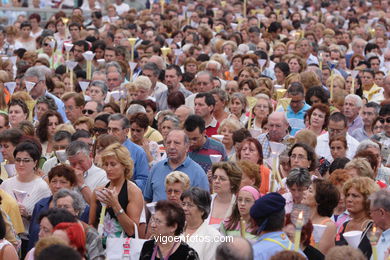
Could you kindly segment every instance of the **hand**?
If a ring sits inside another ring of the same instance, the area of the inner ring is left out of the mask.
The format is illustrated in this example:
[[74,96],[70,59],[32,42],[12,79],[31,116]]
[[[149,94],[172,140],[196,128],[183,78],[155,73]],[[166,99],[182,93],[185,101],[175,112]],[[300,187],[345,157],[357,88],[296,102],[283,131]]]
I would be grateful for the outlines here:
[[29,215],[25,206],[19,203],[18,202],[19,209],[21,216],[25,217],[29,217],[27,216]]
[[74,169],[75,171],[76,176],[77,186],[81,187],[84,183],[84,172],[78,169]]
[[115,190],[111,190],[106,188],[103,188],[103,189],[95,191],[96,192],[96,196],[99,201],[105,204],[106,204],[107,207],[111,207],[113,208],[117,205],[119,204],[118,198],[118,194]]

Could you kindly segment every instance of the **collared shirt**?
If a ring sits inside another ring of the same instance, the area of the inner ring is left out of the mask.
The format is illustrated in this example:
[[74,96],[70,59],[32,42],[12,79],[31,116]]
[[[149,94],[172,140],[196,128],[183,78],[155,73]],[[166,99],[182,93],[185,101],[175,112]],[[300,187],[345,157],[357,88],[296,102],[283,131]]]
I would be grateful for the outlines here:
[[[296,114],[292,109],[290,104],[289,107],[288,105],[286,114],[288,122],[291,128],[290,135],[293,136],[297,133],[296,132],[306,127],[304,121],[304,117],[306,113],[311,107],[311,106],[306,103],[304,103],[304,105]],[[283,108],[281,106],[278,110],[278,112],[284,112]]]
[[359,115],[350,123],[348,123],[348,132],[351,136],[353,132],[358,129],[364,128],[364,125],[362,117]]
[[384,100],[384,94],[383,96],[384,89],[380,87],[375,84],[371,87],[371,89],[367,91],[365,90],[363,91],[363,95],[366,99],[367,97],[368,102],[374,102],[378,103],[378,104]]
[[227,157],[225,149],[222,143],[219,142],[213,139],[206,137],[206,140],[204,144],[201,148],[197,150],[193,150],[188,153],[188,156],[197,163],[201,166],[206,173],[211,168],[212,164],[212,162],[210,158],[210,155],[222,155],[221,161],[226,161]]
[[[329,162],[333,162],[333,158],[330,151],[329,144],[329,132],[324,134],[317,137],[317,145],[315,151],[318,156],[326,158]],[[347,133],[346,136],[347,144],[348,148],[346,154],[347,158],[351,160],[353,158],[360,143],[354,138]]]
[[[388,229],[383,232],[382,233],[378,241],[377,248],[378,258],[376,259],[385,259],[385,253],[388,249],[390,246],[390,229]],[[373,260],[373,256],[371,256],[371,260]]]
[[356,129],[352,132],[351,136],[353,137],[360,142],[365,140],[371,138],[371,136],[368,136],[367,132],[363,129],[365,128],[363,127]]
[[148,177],[149,170],[147,156],[144,150],[139,146],[132,142],[128,139],[126,139],[126,140],[122,145],[126,147],[129,151],[134,164],[134,169],[133,180],[140,189],[143,190]]
[[213,135],[215,135],[219,133],[217,132],[220,125],[220,124],[213,116],[212,118],[211,123],[206,126],[206,134],[209,138],[210,137]]
[[[157,101],[159,111],[165,110],[169,109],[168,105],[167,100],[169,93],[169,89],[165,90],[167,91],[160,92],[162,93],[156,95],[156,103]],[[178,91],[182,92],[185,98],[191,95],[193,93],[189,91],[182,85],[181,84]]]
[[390,168],[386,167],[382,165],[381,166],[378,170],[378,172],[376,178],[377,181],[381,181],[385,183],[388,187],[390,184]]
[[66,116],[65,110],[65,106],[62,100],[57,97],[54,95],[50,93],[46,90],[45,95],[46,96],[51,97],[55,102],[57,106],[57,113],[58,111],[61,115],[64,122],[68,122],[68,120]]
[[151,94],[152,97],[156,98],[157,95],[161,95],[160,94],[168,89],[166,85],[164,83],[160,82],[156,82],[156,85],[152,93]]
[[[277,231],[273,232],[266,233],[260,236],[258,240],[253,246],[254,260],[265,260],[269,259],[278,252],[286,250],[294,250],[294,244],[290,241],[285,233],[281,231]],[[305,256],[301,250],[299,250],[299,253]]]
[[190,180],[190,187],[199,187],[209,192],[209,184],[207,176],[202,167],[187,156],[181,165],[174,169],[169,165],[168,160],[170,159],[165,159],[155,164],[152,168],[145,187],[144,192],[144,197],[146,201],[151,201],[166,200],[165,183],[165,177],[173,171],[181,171],[187,174]]
[[93,164],[92,164],[91,168],[87,170],[84,174],[84,179],[85,183],[91,190],[92,191],[98,187],[104,186],[110,181],[107,179],[107,175],[106,172],[102,169]]
[[[264,159],[268,159],[270,156],[271,155],[270,138],[268,133],[264,133],[264,134],[259,135],[259,137],[257,138],[260,143],[262,147],[263,157]],[[292,138],[291,136],[287,134],[282,140],[281,143],[285,144],[285,145],[289,146],[291,145],[289,140]]]
[[306,61],[307,66],[308,65],[312,64],[316,64],[318,65],[319,63],[318,58],[311,54],[310,54]]
[[371,137],[371,139],[380,143],[382,147],[381,149],[382,163],[386,165],[388,159],[390,155],[390,137],[388,137],[384,132],[382,133],[378,133]]

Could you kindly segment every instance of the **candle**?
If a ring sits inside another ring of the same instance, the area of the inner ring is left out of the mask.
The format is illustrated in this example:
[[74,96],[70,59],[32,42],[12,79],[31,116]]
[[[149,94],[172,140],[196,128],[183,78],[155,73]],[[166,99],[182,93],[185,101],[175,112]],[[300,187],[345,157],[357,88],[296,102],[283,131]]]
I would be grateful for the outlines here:
[[165,0],[160,0],[161,8],[161,14],[164,14],[164,10]]
[[319,67],[322,72],[322,67],[323,63],[322,65],[323,59],[323,54],[322,51],[319,55]]
[[245,238],[246,224],[246,222],[241,216],[240,221],[240,231],[241,237]]
[[350,94],[354,94],[354,87],[355,79],[356,78],[352,77],[352,82],[351,87]]
[[252,109],[254,108],[250,109],[248,123],[247,129],[250,129],[251,128],[252,114]]
[[134,47],[136,42],[136,38],[128,38],[129,41],[131,46],[131,57],[130,61],[133,62],[134,60]]
[[99,223],[98,227],[98,231],[99,235],[103,235],[104,219],[104,218],[106,211],[106,207],[104,204],[101,209]]
[[294,251],[298,252],[300,247],[301,231],[302,231],[303,221],[303,211],[301,211],[298,216],[296,223],[295,227],[296,225],[294,240]]
[[162,53],[164,58],[165,63],[167,63],[167,56],[170,52],[172,50],[168,47],[162,47],[161,50]]
[[277,156],[274,156],[273,159],[273,163],[272,172],[279,184],[283,187],[282,181],[280,176],[279,174],[277,162]]
[[247,9],[247,0],[244,0],[243,9],[243,13],[244,17],[246,17]]
[[332,68],[331,73],[331,77],[330,75],[331,79],[331,83],[330,96],[331,101],[333,101],[333,96],[334,80],[334,71]]
[[378,239],[379,239],[377,235],[377,230],[376,226],[373,226],[372,230],[369,234],[369,238],[372,249],[372,259],[374,260],[378,260],[377,245]]

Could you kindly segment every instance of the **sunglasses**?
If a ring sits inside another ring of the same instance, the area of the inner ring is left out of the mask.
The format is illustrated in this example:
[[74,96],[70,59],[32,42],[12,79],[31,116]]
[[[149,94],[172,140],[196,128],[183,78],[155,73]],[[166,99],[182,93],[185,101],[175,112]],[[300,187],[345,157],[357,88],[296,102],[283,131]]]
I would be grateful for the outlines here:
[[83,115],[84,114],[88,114],[91,115],[96,112],[94,111],[89,109],[86,109],[82,110]]
[[390,123],[390,117],[386,117],[388,118],[379,118],[379,122],[382,124],[384,124],[386,121],[386,123]]
[[46,47],[51,46],[49,45],[51,44],[47,43],[42,44]]
[[101,133],[99,134],[107,133],[107,129],[105,128],[99,128],[95,127],[92,129],[94,133]]

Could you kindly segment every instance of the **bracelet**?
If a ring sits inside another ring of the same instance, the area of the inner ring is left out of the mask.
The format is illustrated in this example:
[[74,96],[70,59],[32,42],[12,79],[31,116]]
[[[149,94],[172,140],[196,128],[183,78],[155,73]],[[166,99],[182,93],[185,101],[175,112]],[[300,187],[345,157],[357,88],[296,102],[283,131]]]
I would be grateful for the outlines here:
[[84,183],[80,188],[79,186],[79,192],[81,192],[84,188],[88,186],[88,185]]
[[122,207],[118,212],[114,212],[116,217],[117,217],[122,214],[124,214],[124,211]]

